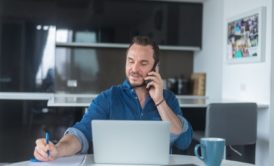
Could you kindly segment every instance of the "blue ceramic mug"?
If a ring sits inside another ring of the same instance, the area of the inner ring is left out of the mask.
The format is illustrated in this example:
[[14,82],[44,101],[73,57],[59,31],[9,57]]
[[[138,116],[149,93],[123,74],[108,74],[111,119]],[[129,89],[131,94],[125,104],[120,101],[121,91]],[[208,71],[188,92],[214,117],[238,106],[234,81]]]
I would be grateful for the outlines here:
[[[194,150],[195,155],[205,163],[205,166],[220,166],[221,163],[224,155],[225,139],[219,138],[212,138],[208,137],[207,139],[206,137],[200,139],[200,144],[197,144],[195,147],[195,152]],[[201,156],[198,152],[200,148],[201,150]]]

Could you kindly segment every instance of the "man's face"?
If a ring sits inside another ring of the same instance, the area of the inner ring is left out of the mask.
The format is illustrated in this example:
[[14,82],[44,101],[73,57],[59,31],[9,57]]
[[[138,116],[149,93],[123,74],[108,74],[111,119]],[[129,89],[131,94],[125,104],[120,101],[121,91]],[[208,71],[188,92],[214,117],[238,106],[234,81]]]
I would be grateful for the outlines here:
[[138,86],[142,85],[144,81],[144,77],[146,77],[148,73],[152,70],[154,64],[153,51],[152,47],[150,46],[144,46],[136,44],[133,44],[129,49],[127,54],[126,65],[126,74],[127,78],[132,86]]

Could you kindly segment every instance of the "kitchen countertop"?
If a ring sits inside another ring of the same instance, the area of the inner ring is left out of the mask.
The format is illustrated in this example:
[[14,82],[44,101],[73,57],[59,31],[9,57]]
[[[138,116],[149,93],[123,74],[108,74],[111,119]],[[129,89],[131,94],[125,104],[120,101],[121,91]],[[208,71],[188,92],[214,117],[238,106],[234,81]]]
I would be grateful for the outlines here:
[[[48,101],[47,105],[49,106],[47,107],[88,107],[93,99],[98,95],[96,94],[76,94],[54,93],[42,93],[14,92],[0,92],[0,100],[46,100]],[[210,101],[209,97],[205,96],[180,95],[177,95],[178,100],[180,105],[180,107],[193,108],[206,108],[209,103],[216,102],[246,102],[244,101],[227,100],[217,101]],[[270,105],[258,103],[258,106],[259,110],[266,110],[269,106]]]
[[[78,94],[73,95],[71,94],[67,95],[57,94],[58,95],[53,95],[48,101],[48,106],[51,107],[87,107],[89,106],[91,102],[96,96],[95,94],[85,95],[76,95]],[[181,107],[206,107],[207,105],[207,97],[203,96],[177,96],[180,106]]]

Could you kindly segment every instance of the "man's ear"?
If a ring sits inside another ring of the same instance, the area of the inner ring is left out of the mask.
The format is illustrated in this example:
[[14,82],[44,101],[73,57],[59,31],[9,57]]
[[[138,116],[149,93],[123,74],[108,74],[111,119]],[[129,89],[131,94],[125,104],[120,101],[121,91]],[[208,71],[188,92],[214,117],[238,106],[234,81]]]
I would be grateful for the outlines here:
[[159,65],[156,65],[155,68],[155,72],[159,73]]

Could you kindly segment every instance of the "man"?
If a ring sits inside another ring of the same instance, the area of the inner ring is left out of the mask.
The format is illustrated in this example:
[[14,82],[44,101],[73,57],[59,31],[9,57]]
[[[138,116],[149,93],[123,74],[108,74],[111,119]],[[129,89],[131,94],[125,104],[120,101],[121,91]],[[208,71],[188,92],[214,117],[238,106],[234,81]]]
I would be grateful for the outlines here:
[[[178,148],[184,150],[190,145],[192,137],[192,129],[187,120],[183,118],[182,113],[175,95],[169,91],[163,89],[163,83],[160,74],[156,69],[159,62],[159,49],[157,45],[147,37],[141,36],[134,37],[127,51],[125,72],[127,80],[118,86],[114,86],[104,91],[95,98],[89,107],[88,111],[86,112],[81,121],[76,123],[73,127],[69,128],[59,142],[55,145],[51,143],[46,144],[46,140],[42,138],[36,140],[36,146],[34,151],[34,155],[38,160],[45,161],[53,160],[59,157],[73,155],[77,153],[86,153],[92,140],[91,125],[91,120],[96,119],[133,120],[158,120],[169,121],[171,125],[171,144],[174,144]],[[50,155],[48,156],[48,150]]]

